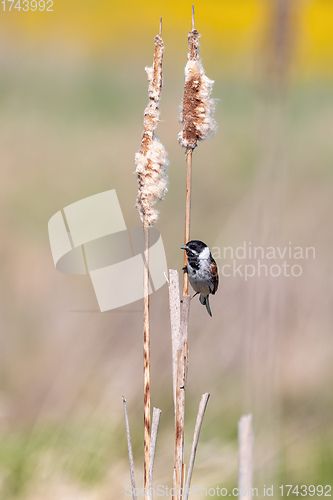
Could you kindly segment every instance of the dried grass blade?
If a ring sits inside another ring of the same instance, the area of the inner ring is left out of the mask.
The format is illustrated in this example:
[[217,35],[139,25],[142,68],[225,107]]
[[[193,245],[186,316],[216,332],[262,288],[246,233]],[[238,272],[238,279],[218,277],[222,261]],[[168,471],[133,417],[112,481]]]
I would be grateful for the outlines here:
[[195,427],[193,440],[191,453],[188,472],[187,480],[185,488],[184,496],[184,500],[188,500],[188,498],[190,491],[190,487],[193,471],[196,454],[200,433],[201,428],[205,412],[210,394],[206,393],[202,395],[201,400],[199,406]]
[[132,491],[132,496],[133,500],[137,500],[136,489],[136,483],[135,479],[134,464],[132,448],[130,433],[129,421],[128,416],[126,400],[123,396],[122,398],[124,407],[125,417],[126,430],[128,449],[129,460],[130,470],[131,483]]
[[150,453],[149,468],[148,475],[148,479],[149,495],[148,493],[149,500],[153,500],[153,474],[155,454],[157,437],[158,430],[160,417],[161,413],[161,409],[155,408],[153,410],[152,426],[151,433]]

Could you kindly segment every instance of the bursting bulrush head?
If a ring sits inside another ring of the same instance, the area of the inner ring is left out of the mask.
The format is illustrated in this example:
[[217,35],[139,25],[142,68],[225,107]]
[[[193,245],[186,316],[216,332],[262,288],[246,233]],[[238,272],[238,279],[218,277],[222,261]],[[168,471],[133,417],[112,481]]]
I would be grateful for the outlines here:
[[163,199],[167,190],[167,175],[166,168],[168,163],[166,150],[155,134],[156,129],[159,121],[160,113],[159,105],[162,86],[162,63],[164,48],[163,41],[160,35],[155,36],[155,46],[153,66],[146,68],[148,79],[148,85],[149,102],[145,110],[144,117],[144,128],[139,152],[135,154],[136,172],[138,183],[138,193],[136,207],[139,212],[141,221],[145,227],[150,227],[157,221],[159,213],[155,207],[156,203]]
[[183,147],[193,150],[197,145],[197,141],[206,139],[216,128],[216,124],[214,119],[215,101],[210,98],[214,82],[206,76],[198,55],[199,51],[199,40],[201,35],[195,29],[190,32],[188,37],[189,45],[188,61],[185,67],[185,77],[184,92],[180,120],[183,125],[182,131],[178,134],[178,140]]

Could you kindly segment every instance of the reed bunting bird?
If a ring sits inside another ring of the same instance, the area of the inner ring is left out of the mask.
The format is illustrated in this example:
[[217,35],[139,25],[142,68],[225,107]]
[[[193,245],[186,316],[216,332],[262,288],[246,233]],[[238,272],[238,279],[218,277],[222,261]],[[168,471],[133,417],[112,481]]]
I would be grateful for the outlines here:
[[188,273],[189,280],[192,287],[196,293],[193,297],[198,294],[200,294],[199,299],[201,304],[206,306],[206,308],[210,316],[212,316],[209,301],[209,295],[212,294],[214,295],[218,288],[219,279],[217,266],[207,245],[201,241],[197,240],[192,240],[180,248],[185,249],[187,256],[187,265],[182,269]]

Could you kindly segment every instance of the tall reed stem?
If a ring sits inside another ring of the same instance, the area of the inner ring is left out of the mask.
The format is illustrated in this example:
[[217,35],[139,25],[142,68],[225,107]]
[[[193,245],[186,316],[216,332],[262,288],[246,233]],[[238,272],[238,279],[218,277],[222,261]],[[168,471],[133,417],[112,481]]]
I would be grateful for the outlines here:
[[[185,68],[185,76],[181,115],[182,129],[178,136],[179,143],[186,149],[186,196],[185,219],[185,232],[184,239],[186,245],[190,240],[191,196],[192,166],[192,156],[199,140],[206,139],[215,126],[212,115],[214,108],[214,103],[210,98],[213,82],[205,74],[198,56],[200,35],[195,28],[194,5],[192,5],[192,28],[188,35],[189,51]],[[180,341],[177,347],[177,373],[175,401],[175,451],[173,484],[176,490],[174,498],[178,500],[182,500],[183,496],[179,489],[184,486],[185,465],[183,460],[184,444],[184,425],[186,380],[188,365],[188,331],[190,302],[187,267],[187,258],[186,251],[184,251],[184,265],[183,288],[180,328]],[[173,315],[172,329],[175,329],[176,322]],[[192,459],[191,466],[193,470],[194,459]],[[190,468],[190,477],[192,473]]]
[[160,33],[154,39],[155,44],[153,66],[147,68],[149,101],[144,114],[144,128],[142,136],[140,150],[135,154],[136,170],[138,182],[138,193],[136,206],[139,212],[141,221],[143,225],[145,253],[144,284],[144,401],[144,477],[145,499],[148,499],[149,491],[149,463],[151,438],[150,431],[151,424],[150,407],[150,340],[149,317],[149,228],[158,220],[158,212],[154,205],[163,199],[167,189],[167,178],[166,171],[167,157],[165,149],[158,139],[155,134],[160,115],[159,105],[162,85],[162,65],[164,46],[161,36],[162,21],[160,18]]
[[150,428],[151,424],[150,405],[150,335],[149,312],[149,227],[144,226],[145,261],[144,274],[144,476],[145,498],[148,499],[149,483],[149,478],[148,473],[149,469],[150,449]]
[[[192,154],[193,150],[191,148],[187,148],[186,157],[186,196],[185,219],[185,227],[184,244],[187,244],[190,240],[190,226],[191,204],[191,194],[192,172]],[[188,273],[184,271],[183,282],[183,296],[188,295]],[[185,250],[184,252],[184,269],[187,264],[187,255]]]

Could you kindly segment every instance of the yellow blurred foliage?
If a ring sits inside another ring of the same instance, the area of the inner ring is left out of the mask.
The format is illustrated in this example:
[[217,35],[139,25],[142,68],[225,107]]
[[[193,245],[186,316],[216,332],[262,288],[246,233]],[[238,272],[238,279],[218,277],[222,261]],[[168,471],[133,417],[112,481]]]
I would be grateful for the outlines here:
[[[168,35],[171,43],[173,37],[177,38],[177,31],[189,31],[191,2],[183,0],[162,1],[158,2],[150,0],[119,2],[107,0],[99,0],[94,2],[86,0],[54,0],[53,12],[24,12],[14,9],[15,3],[9,13],[9,1],[5,0],[6,12],[3,12],[3,2],[1,5],[0,28],[3,35],[20,44],[22,40],[43,43],[47,43],[61,40],[64,44],[81,46],[87,50],[98,51],[111,45],[121,54],[122,50],[128,51],[132,43],[137,47],[145,38],[157,33],[159,16],[164,19],[164,34]],[[232,55],[250,50],[264,40],[265,26],[269,26],[269,18],[271,11],[269,7],[272,0],[199,0],[195,3],[197,27],[204,34],[207,46],[227,47],[228,52]],[[325,67],[333,55],[333,2],[329,0],[293,0],[298,10],[294,27],[296,32],[297,56],[299,63],[314,67]]]

